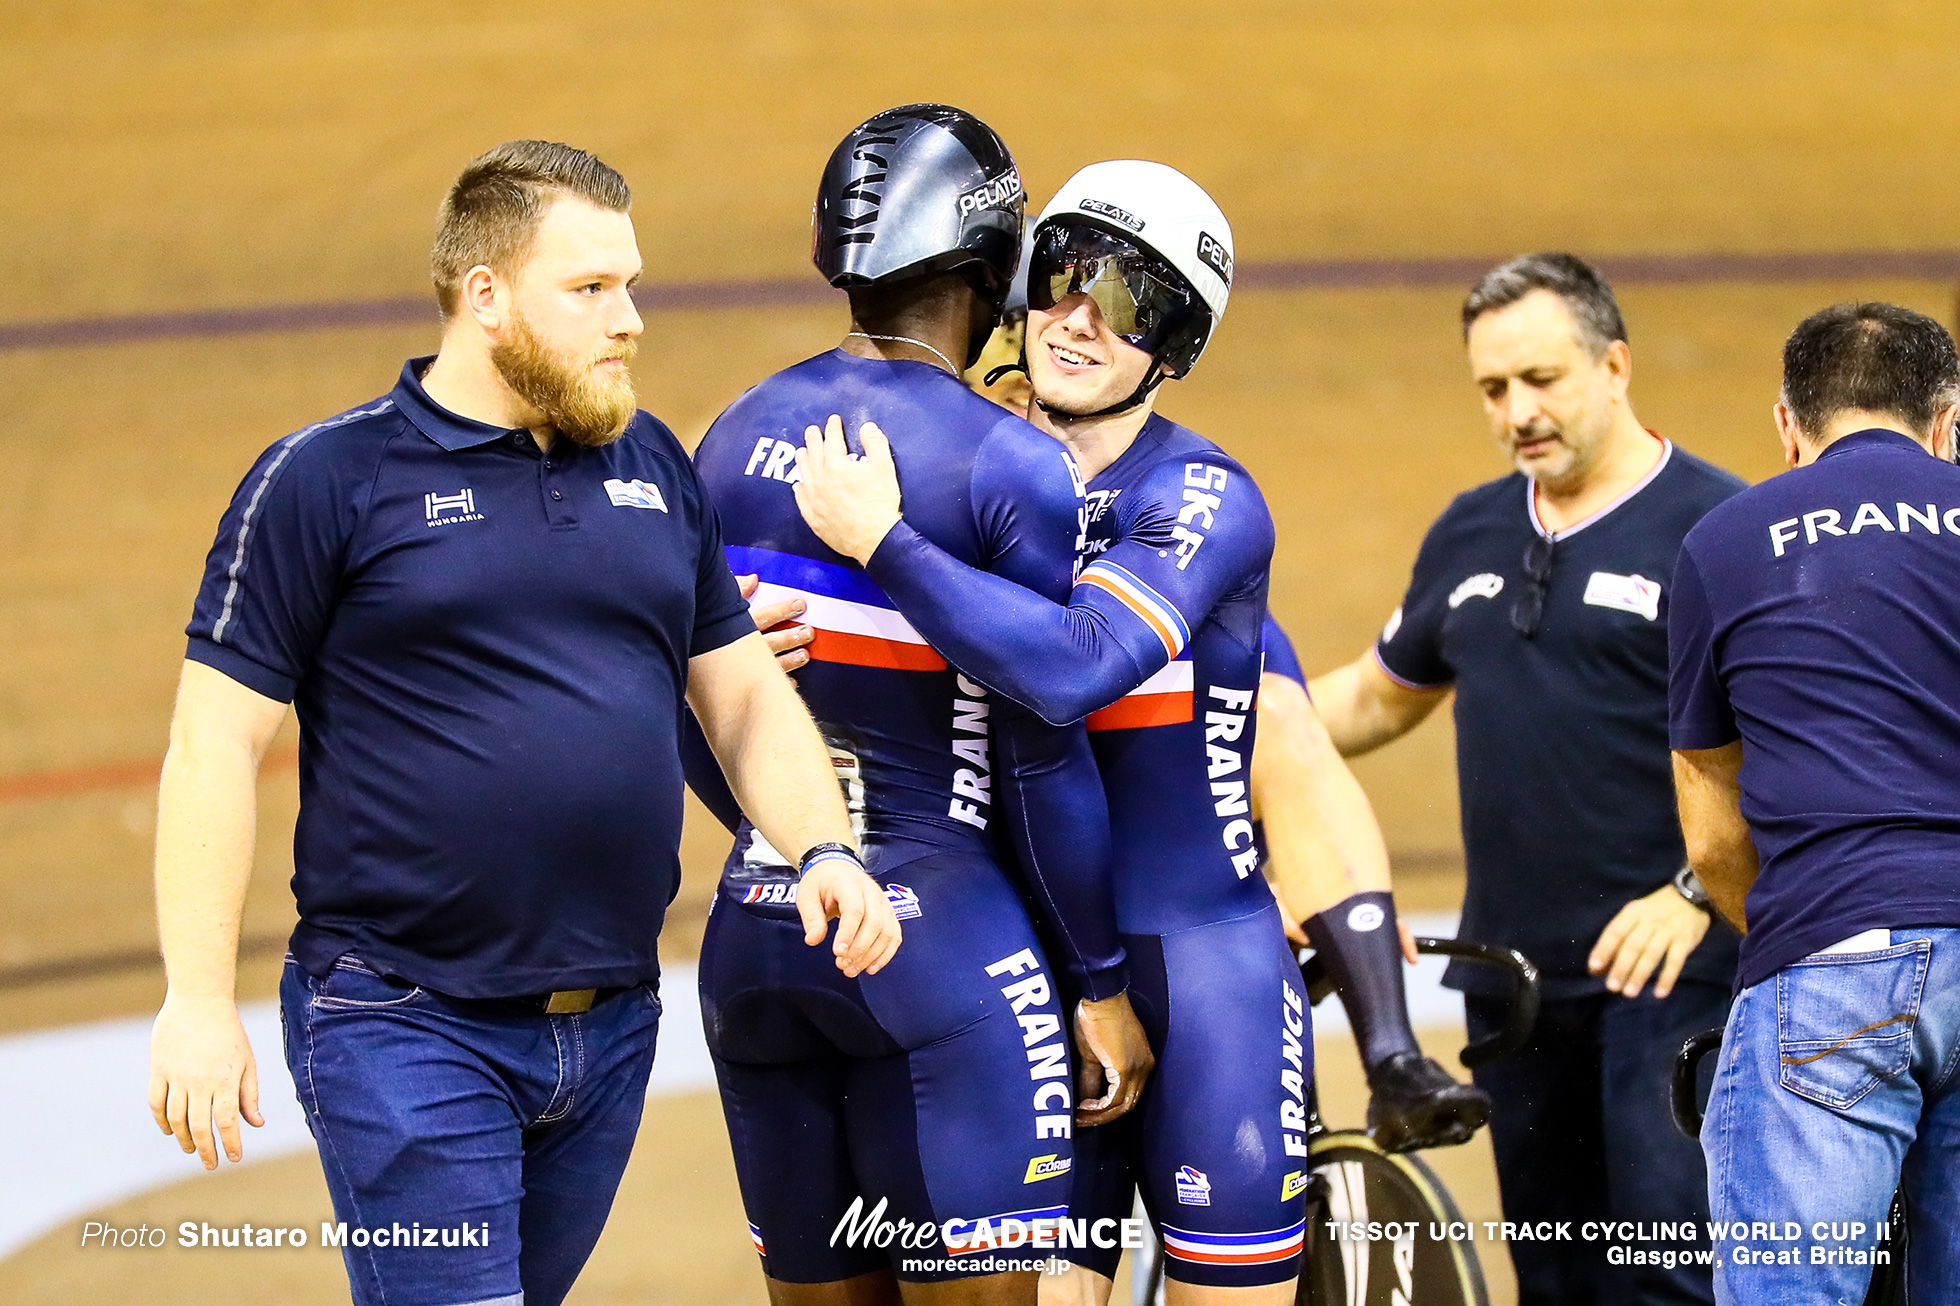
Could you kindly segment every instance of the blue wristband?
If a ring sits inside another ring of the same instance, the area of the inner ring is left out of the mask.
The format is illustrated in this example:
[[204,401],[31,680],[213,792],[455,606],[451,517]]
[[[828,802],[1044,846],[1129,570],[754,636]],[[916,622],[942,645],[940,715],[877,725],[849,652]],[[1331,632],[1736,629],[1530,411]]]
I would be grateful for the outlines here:
[[862,860],[856,852],[846,844],[831,842],[819,844],[805,851],[798,863],[798,877],[805,875],[816,865],[826,860],[845,859],[860,870],[865,869]]

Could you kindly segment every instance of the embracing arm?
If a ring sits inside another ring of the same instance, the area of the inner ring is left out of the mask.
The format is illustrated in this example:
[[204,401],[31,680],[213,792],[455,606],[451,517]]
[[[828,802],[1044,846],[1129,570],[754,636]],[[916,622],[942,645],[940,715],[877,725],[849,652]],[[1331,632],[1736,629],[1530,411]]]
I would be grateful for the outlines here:
[[1128,986],[1128,967],[1117,929],[1111,873],[1113,850],[1106,799],[1086,731],[1080,724],[1054,728],[1011,703],[995,704],[994,749],[1002,775],[1001,817],[1025,877],[1027,892],[1085,998],[1094,1002],[1123,992]]
[[[1106,799],[1085,727],[1048,725],[1017,704],[996,700],[993,712],[994,753],[1000,777],[999,814],[1034,911],[1081,996],[1075,1015],[1081,1079],[1078,1124],[1088,1128],[1117,1118],[1135,1105],[1155,1058],[1127,999],[1128,963],[1117,927],[1112,877],[1113,849]],[[963,677],[962,689],[978,689]]]
[[793,491],[806,523],[833,549],[857,560],[916,628],[955,665],[1055,724],[1077,721],[1138,686],[1163,659],[1142,667],[1113,630],[1105,614],[1086,606],[1064,606],[1009,579],[970,567],[938,548],[901,519],[898,477],[888,441],[874,423],[859,428],[864,457],[849,455],[839,420],[833,418],[824,433],[812,427],[796,457],[801,476]]
[[1073,722],[1129,693],[1181,652],[1192,635],[1184,613],[1207,614],[1227,587],[1265,569],[1271,552],[1271,519],[1249,476],[1216,464],[1215,452],[1188,463],[1159,465],[1123,493],[1124,537],[1084,568],[1065,606],[1000,575],[980,571],[951,557],[900,519],[898,482],[887,439],[872,423],[859,428],[864,457],[849,455],[839,421],[833,418],[826,432],[811,428],[797,457],[801,478],[793,489],[807,524],[835,550],[856,559],[917,630],[955,666],[1055,723]]
[[161,1131],[174,1135],[185,1152],[197,1151],[207,1170],[218,1165],[212,1123],[230,1161],[242,1160],[238,1116],[261,1126],[255,1059],[238,1017],[235,995],[237,947],[243,908],[254,857],[257,770],[286,713],[287,705],[253,691],[199,661],[184,662],[159,791],[155,875],[159,937],[168,991],[153,1028],[148,1104]]
[[1674,750],[1672,755],[1678,807],[1686,845],[1688,864],[1718,910],[1737,929],[1746,933],[1744,903],[1759,869],[1758,855],[1741,811],[1740,773],[1744,746],[1738,741],[1714,749]]
[[[791,681],[778,668],[762,635],[753,633],[689,659],[688,701],[735,798],[767,840],[795,861],[819,843],[856,845],[827,750]],[[827,916],[841,920],[833,950],[840,966],[849,975],[880,970],[900,944],[900,926],[881,889],[861,870],[838,857],[814,863],[799,887],[798,902],[809,943],[822,942]]]
[[962,564],[900,521],[867,562],[867,571],[922,634],[954,663],[1054,723],[1075,722],[1137,688],[1165,659],[1161,653],[1141,664],[1101,610],[1072,600],[1066,608],[1009,580]]

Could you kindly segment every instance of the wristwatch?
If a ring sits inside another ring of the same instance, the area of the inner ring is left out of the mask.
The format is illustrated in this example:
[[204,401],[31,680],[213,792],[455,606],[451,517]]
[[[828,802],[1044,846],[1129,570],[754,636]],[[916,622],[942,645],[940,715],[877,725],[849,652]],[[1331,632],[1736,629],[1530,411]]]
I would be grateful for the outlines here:
[[1690,903],[1705,910],[1710,910],[1711,898],[1690,867],[1685,865],[1673,876],[1672,883],[1675,889]]

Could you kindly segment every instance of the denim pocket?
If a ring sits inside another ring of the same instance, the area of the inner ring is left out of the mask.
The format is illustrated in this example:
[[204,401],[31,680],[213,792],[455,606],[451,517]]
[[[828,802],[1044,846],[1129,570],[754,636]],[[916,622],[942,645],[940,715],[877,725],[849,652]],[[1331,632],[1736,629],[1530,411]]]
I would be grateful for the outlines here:
[[312,1006],[326,1010],[375,1009],[405,1007],[423,994],[423,989],[404,980],[381,975],[349,955],[335,961],[325,978],[309,978]]
[[1931,950],[1931,941],[1921,940],[1876,952],[1816,955],[1786,966],[1777,976],[1779,1081],[1783,1088],[1825,1106],[1842,1110],[1854,1105],[1880,1083],[1897,1077],[1908,1069]]

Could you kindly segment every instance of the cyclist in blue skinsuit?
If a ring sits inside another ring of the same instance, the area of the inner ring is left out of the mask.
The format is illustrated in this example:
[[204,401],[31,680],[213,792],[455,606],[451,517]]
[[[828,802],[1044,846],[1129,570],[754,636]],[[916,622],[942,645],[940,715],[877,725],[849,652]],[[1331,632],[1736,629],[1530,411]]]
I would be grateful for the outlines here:
[[[837,423],[809,445],[798,495],[807,516],[833,546],[858,559],[912,623],[975,679],[1059,722],[1087,717],[1116,828],[1118,918],[1132,969],[1132,996],[1158,1054],[1158,1068],[1136,1117],[1081,1139],[1072,1214],[1087,1217],[1125,1208],[1134,1182],[1164,1234],[1173,1299],[1191,1296],[1186,1285],[1230,1289],[1242,1301],[1290,1301],[1299,1261],[1308,1173],[1305,1103],[1313,1053],[1304,997],[1273,897],[1258,875],[1248,789],[1273,525],[1257,486],[1218,446],[1152,412],[1156,385],[1193,365],[1224,306],[1230,279],[1230,232],[1216,206],[1189,180],[1161,165],[1121,161],[1079,172],[1047,208],[1035,229],[1026,355],[1040,424],[1072,449],[1089,480],[1088,559],[1066,607],[963,566],[899,517],[880,433],[862,433],[867,459],[848,463]],[[1098,1276],[1090,1291],[1106,1300],[1117,1254],[1088,1248],[1069,1255]]]
[[[985,343],[1017,259],[1023,199],[1013,160],[987,127],[959,110],[924,104],[883,113],[850,134],[833,155],[818,194],[817,266],[851,294],[853,329],[843,346],[779,373],[735,401],[703,439],[695,462],[722,519],[734,569],[761,576],[758,602],[799,599],[815,635],[799,685],[830,746],[871,870],[905,921],[907,948],[879,976],[850,980],[805,963],[793,904],[796,872],[746,821],[739,826],[702,949],[702,1003],[752,1234],[775,1302],[818,1301],[877,1299],[894,1272],[905,1295],[933,1282],[932,1301],[1034,1301],[1036,1247],[997,1248],[1000,1221],[1053,1221],[1065,1216],[1077,1121],[1064,990],[1083,999],[1074,1016],[1090,1061],[1084,1125],[1116,1117],[1137,1097],[1151,1054],[1125,994],[1128,968],[1111,903],[1109,817],[1085,731],[1055,727],[964,675],[915,631],[865,573],[824,546],[801,522],[793,501],[795,440],[808,422],[836,412],[917,432],[900,446],[921,472],[907,481],[919,529],[952,556],[1060,601],[1072,584],[1083,520],[1083,487],[1066,449],[965,389],[954,364]],[[883,1200],[883,1218],[924,1232],[872,1244],[837,1229],[862,1227]],[[720,787],[695,759],[698,791]],[[1022,894],[1045,929],[1039,939]]]

